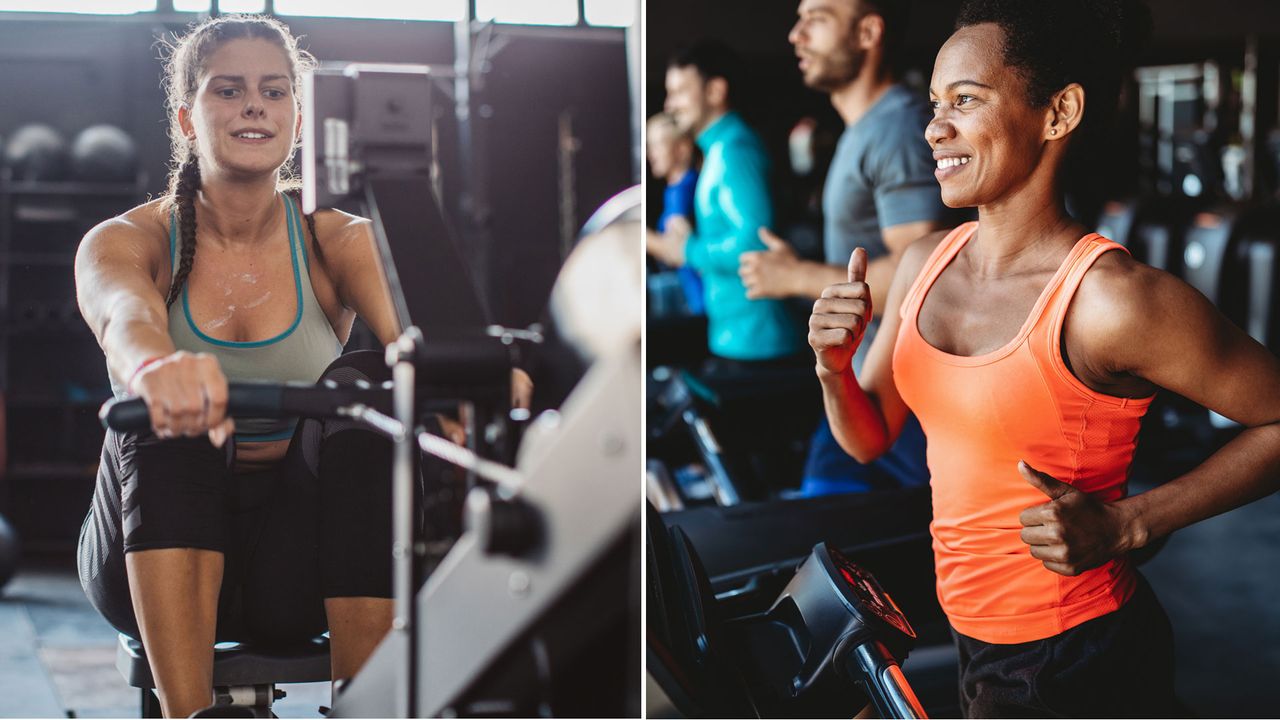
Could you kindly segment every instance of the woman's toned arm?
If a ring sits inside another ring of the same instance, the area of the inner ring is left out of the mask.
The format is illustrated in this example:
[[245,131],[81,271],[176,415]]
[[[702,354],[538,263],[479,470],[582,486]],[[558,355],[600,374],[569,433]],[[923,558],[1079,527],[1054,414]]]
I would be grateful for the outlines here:
[[127,382],[136,368],[148,358],[172,354],[175,349],[168,333],[165,300],[155,282],[160,269],[154,242],[149,241],[144,230],[125,218],[113,218],[93,228],[85,237],[78,248],[75,264],[77,299],[81,313],[104,351],[108,365],[115,377]]
[[365,322],[383,346],[395,341],[402,331],[391,299],[389,287],[382,270],[371,220],[338,212],[343,222],[335,222],[336,233],[323,233],[323,256],[342,306],[351,310]]
[[892,371],[892,357],[900,322],[900,308],[912,284],[932,251],[945,235],[945,231],[928,235],[914,243],[906,250],[898,267],[878,331],[870,349],[860,377],[855,377],[850,363],[865,330],[865,319],[872,317],[871,291],[863,279],[866,271],[866,252],[860,249],[854,251],[848,270],[848,282],[829,286],[815,303],[810,320],[809,342],[817,358],[816,372],[822,387],[825,410],[834,436],[842,448],[861,463],[871,462],[888,450],[899,435],[909,411],[897,390]]
[[208,434],[214,443],[220,446],[233,427],[225,417],[227,385],[215,357],[176,351],[167,329],[167,307],[157,283],[163,259],[163,246],[134,221],[121,216],[98,225],[87,234],[78,249],[75,264],[77,299],[82,314],[101,346],[112,374],[145,400],[150,410],[153,430],[160,436]]
[[1172,391],[1244,425],[1246,429],[1193,470],[1150,491],[1105,505],[1045,474],[1029,469],[1022,474],[1049,496],[1050,502],[1024,511],[1022,536],[1034,555],[1055,571],[1070,576],[1194,523],[1256,500],[1280,489],[1280,360],[1226,319],[1201,294],[1178,279],[1125,258],[1104,263],[1106,255],[1086,277],[1068,314],[1068,339],[1074,322],[1081,351],[1071,364],[1078,372],[1083,365],[1119,376],[1128,374]]

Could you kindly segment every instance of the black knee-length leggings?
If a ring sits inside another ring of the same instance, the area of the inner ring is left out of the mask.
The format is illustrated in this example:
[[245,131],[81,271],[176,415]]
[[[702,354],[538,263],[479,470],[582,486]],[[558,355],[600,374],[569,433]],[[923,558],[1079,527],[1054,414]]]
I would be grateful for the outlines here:
[[[159,439],[151,433],[107,433],[91,509],[82,529],[78,548],[80,581],[93,606],[119,631],[140,639],[123,560],[127,552],[165,548],[198,548],[224,553],[224,575],[218,606],[217,640],[289,642],[315,637],[327,628],[323,599],[333,597],[391,597],[391,442],[347,420],[323,421],[304,419],[298,423],[284,459],[269,470],[239,474],[232,472],[233,442],[219,450],[206,437]],[[364,351],[338,357],[322,376],[342,384],[363,380],[378,383],[390,377],[380,352]]]

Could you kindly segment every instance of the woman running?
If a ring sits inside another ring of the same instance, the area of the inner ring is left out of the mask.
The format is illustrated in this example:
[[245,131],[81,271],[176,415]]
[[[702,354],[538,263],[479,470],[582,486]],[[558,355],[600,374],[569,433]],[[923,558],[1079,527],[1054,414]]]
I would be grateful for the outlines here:
[[[831,426],[842,447],[865,464],[892,446],[909,408],[918,416],[927,437],[934,515],[932,526],[939,598],[956,635],[960,655],[962,712],[971,717],[1174,715],[1182,712],[1173,695],[1173,643],[1168,617],[1126,554],[1182,527],[1270,494],[1280,487],[1280,361],[1218,313],[1204,297],[1177,278],[1134,261],[1122,247],[1082,227],[1064,210],[1064,168],[1107,126],[1133,41],[1150,22],[1144,7],[1124,0],[1029,3],[1022,0],[972,0],[962,7],[954,33],[938,53],[930,87],[935,116],[926,131],[946,205],[978,208],[979,221],[923,238],[907,251],[890,290],[882,326],[859,378],[849,366],[871,312],[864,251],[854,250],[846,283],[830,286],[814,305],[809,334]],[[1247,428],[1197,468],[1148,492],[1126,498],[1126,483],[1140,420],[1158,388],[1167,388],[1239,422]]]

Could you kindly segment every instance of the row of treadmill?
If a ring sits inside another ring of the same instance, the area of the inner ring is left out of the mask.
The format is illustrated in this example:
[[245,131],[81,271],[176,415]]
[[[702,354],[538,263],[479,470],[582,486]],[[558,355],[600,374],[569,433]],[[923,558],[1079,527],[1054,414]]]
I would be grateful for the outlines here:
[[1274,352],[1280,351],[1280,204],[1201,206],[1186,199],[1119,200],[1105,203],[1096,224],[1099,233],[1127,247],[1137,259],[1178,276],[1199,290],[1228,318]]

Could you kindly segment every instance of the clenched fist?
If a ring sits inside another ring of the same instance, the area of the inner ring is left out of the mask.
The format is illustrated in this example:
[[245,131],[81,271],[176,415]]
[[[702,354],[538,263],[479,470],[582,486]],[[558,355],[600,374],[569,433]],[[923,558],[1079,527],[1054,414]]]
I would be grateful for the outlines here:
[[234,431],[234,421],[225,415],[228,391],[228,384],[216,357],[210,354],[177,351],[140,369],[130,382],[129,390],[143,399],[149,410],[153,431],[158,438],[191,437],[206,434],[215,446],[221,447]]

